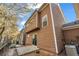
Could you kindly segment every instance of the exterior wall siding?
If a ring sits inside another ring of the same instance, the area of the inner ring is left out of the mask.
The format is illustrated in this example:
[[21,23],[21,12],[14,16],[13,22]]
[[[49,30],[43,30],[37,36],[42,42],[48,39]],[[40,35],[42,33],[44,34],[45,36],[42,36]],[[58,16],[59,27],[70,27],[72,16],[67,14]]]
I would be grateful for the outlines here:
[[38,37],[39,35],[38,40],[38,47],[44,49],[55,52],[55,47],[53,33],[52,24],[50,10],[50,6],[48,5],[39,13],[40,19],[39,19],[42,24],[42,16],[43,17],[45,15],[49,16],[48,17],[48,25],[47,26],[42,28],[42,25],[41,26],[40,31],[38,33]]
[[38,18],[37,13],[35,13],[30,19],[27,23],[26,26],[27,27],[26,32],[32,31],[33,30],[39,27],[38,26],[37,16]]
[[[53,35],[52,24],[50,12],[50,9],[49,4],[48,6],[44,8],[40,13],[39,11],[39,15],[38,13],[39,17],[38,19],[40,23],[39,27],[40,25],[40,30],[36,31],[38,30],[36,30],[27,34],[26,39],[26,44],[31,45],[32,45],[32,36],[33,34],[37,34],[37,47],[40,48],[50,51],[56,52],[55,51],[54,39]],[[42,17],[45,15],[47,14],[48,18],[48,25],[46,27],[42,28]],[[29,34],[29,38],[28,36]],[[46,45],[46,43],[47,43],[47,44]]]
[[[48,4],[44,9],[40,11],[36,14],[37,18],[36,18],[38,23],[36,24],[38,25],[40,29],[39,30],[35,29],[35,30],[28,33],[27,32],[26,41],[26,45],[32,45],[32,38],[33,34],[36,34],[37,36],[37,47],[40,48],[40,53],[43,54],[47,53],[49,55],[56,55],[60,52],[61,52],[61,51],[63,48],[63,41],[62,40],[63,38],[61,29],[64,21],[63,16],[62,18],[61,12],[58,6],[59,5],[53,4],[52,5],[52,12],[53,16],[51,14],[50,8],[50,4]],[[47,15],[48,19],[48,25],[46,27],[42,27],[42,17],[44,16]],[[56,51],[56,45],[54,45],[57,44],[58,53]],[[52,20],[54,21],[54,27],[53,27]],[[54,32],[53,28],[55,28],[55,34],[54,33]],[[55,38],[56,38],[57,42],[56,40],[56,44],[55,42]],[[55,35],[57,37],[55,37],[53,36]],[[32,23],[31,26],[33,26]],[[51,18],[53,17],[53,19]],[[32,19],[34,20],[36,19]],[[34,22],[36,21],[32,21]]]
[[[32,45],[32,38],[35,33],[37,36],[37,42],[38,40],[38,31],[36,29],[36,31],[29,33],[26,35],[26,45]],[[38,43],[37,44],[38,46]]]
[[54,24],[55,29],[55,33],[57,44],[58,53],[62,51],[61,50],[65,49],[64,48],[63,41],[63,36],[62,32],[61,28],[62,30],[62,26],[64,23],[64,19],[63,14],[62,14],[60,9],[58,5],[56,4],[52,4],[52,11]]

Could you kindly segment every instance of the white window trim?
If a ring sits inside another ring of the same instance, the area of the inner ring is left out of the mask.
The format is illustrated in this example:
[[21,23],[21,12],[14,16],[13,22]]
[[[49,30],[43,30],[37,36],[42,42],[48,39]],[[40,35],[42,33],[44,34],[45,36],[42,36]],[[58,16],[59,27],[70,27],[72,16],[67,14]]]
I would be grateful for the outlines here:
[[33,39],[35,35],[36,35],[38,34],[36,33],[32,35],[32,37]]
[[35,35],[34,33],[32,36],[32,39],[34,39]]
[[[48,18],[47,14],[43,16],[42,19],[42,28],[49,26],[48,25]],[[47,20],[47,25],[45,26],[43,26],[43,22],[45,19],[43,18],[47,17],[46,22]]]

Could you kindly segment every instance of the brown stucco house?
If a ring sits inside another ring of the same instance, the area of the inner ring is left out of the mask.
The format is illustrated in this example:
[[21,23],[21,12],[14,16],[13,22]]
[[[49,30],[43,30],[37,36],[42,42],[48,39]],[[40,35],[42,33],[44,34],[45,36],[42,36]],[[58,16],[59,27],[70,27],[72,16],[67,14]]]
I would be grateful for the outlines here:
[[27,21],[25,25],[26,26],[25,29],[27,34],[26,37],[26,42],[25,40],[27,46],[28,45],[34,45],[38,47],[41,55],[61,55],[65,50],[64,49],[64,45],[63,41],[65,41],[63,39],[62,26],[64,23],[64,17],[59,5],[60,4],[53,4],[55,3],[49,4],[46,3],[44,4],[37,10],[35,10],[35,11]]

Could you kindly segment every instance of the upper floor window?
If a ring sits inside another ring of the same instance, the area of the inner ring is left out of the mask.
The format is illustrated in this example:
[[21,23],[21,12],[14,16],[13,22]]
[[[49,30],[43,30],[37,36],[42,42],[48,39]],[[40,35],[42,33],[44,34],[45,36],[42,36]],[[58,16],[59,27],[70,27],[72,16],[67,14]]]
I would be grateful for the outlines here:
[[44,15],[42,18],[42,27],[44,27],[48,25],[48,19],[47,15]]

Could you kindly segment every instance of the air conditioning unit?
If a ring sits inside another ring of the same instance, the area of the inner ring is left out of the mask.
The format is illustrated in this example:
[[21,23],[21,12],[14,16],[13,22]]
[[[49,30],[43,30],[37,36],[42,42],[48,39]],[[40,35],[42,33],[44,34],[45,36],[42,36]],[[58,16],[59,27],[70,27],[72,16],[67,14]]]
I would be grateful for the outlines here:
[[78,56],[78,54],[77,50],[76,45],[65,45],[66,53],[68,56]]

